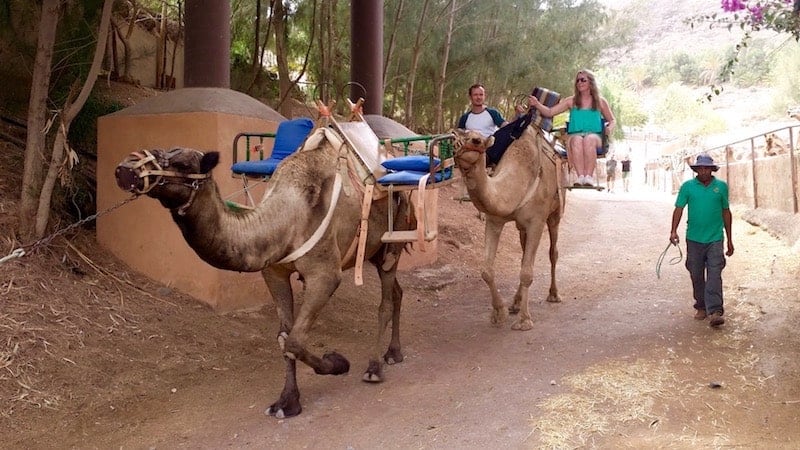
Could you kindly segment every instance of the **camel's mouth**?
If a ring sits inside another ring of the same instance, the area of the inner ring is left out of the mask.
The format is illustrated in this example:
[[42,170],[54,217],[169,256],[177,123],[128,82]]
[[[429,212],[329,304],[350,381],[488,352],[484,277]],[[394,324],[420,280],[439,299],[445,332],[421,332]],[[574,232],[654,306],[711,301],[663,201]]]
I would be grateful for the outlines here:
[[136,193],[141,192],[144,186],[144,181],[139,175],[136,169],[128,166],[123,163],[118,166],[115,171],[115,176],[117,184],[121,189],[129,192]]

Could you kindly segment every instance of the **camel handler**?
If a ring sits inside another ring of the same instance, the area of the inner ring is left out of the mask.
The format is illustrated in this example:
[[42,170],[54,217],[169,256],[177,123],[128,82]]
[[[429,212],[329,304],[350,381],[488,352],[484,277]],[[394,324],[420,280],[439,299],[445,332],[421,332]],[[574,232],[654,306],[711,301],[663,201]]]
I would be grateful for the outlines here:
[[[670,233],[670,242],[676,246],[680,241],[676,230],[680,224],[684,206],[689,206],[686,234],[686,266],[692,280],[695,313],[694,318],[701,321],[708,317],[710,326],[717,327],[724,324],[723,291],[721,274],[726,264],[725,255],[732,256],[734,252],[732,237],[732,216],[729,208],[728,185],[711,174],[719,169],[709,154],[702,153],[697,156],[695,164],[690,166],[697,176],[681,185],[675,202]],[[723,228],[727,238],[727,251],[723,254]]]

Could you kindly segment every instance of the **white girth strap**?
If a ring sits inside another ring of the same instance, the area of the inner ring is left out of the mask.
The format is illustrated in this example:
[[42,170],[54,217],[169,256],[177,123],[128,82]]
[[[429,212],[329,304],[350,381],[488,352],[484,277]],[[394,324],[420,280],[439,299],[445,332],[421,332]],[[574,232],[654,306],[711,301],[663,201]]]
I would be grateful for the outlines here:
[[277,262],[277,264],[283,264],[293,262],[304,255],[317,244],[324,234],[329,225],[338,201],[342,186],[342,179],[340,174],[336,172],[331,201],[326,215],[321,223],[309,239],[302,245],[284,258]]

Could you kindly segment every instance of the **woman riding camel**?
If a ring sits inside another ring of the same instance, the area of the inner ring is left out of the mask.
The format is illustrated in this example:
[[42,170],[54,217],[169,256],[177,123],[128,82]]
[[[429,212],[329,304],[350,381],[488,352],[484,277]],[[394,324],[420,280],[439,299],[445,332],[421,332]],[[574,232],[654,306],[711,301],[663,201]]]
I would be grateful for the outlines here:
[[[575,168],[578,178],[574,186],[593,186],[595,182],[593,176],[596,167],[597,153],[597,148],[602,146],[602,133],[612,135],[615,125],[615,118],[606,99],[600,96],[593,73],[583,68],[577,73],[574,85],[574,95],[563,99],[552,107],[545,106],[534,96],[529,96],[529,106],[533,107],[543,115],[547,117],[552,117],[565,111],[570,110],[570,117],[567,131],[568,137],[568,161]],[[606,122],[604,131],[603,121]]]

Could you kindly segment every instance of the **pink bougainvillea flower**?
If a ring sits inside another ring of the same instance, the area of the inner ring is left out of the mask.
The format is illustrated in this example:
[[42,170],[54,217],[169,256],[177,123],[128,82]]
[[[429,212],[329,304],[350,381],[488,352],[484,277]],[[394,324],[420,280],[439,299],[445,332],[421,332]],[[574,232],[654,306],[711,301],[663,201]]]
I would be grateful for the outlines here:
[[742,0],[721,0],[721,5],[722,9],[726,12],[734,12],[745,9],[747,7]]
[[761,5],[755,5],[747,8],[750,15],[750,21],[754,24],[760,24],[763,20],[764,16],[763,15],[763,10]]

